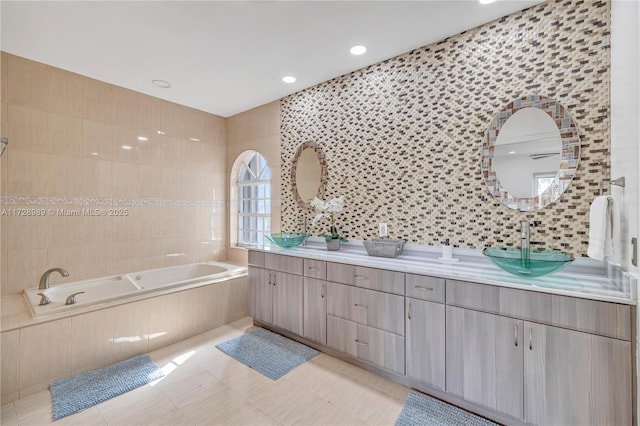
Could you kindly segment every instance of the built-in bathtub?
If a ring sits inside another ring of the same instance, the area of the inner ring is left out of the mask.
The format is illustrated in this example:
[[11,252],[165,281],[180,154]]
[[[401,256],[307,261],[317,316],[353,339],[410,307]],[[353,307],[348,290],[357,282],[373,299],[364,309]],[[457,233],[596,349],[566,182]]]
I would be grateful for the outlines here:
[[[145,271],[55,285],[44,291],[52,301],[49,305],[39,306],[38,289],[30,289],[21,295],[3,296],[2,329],[1,337],[3,361],[1,371],[0,406],[48,388],[51,382],[65,378],[149,352],[232,322],[248,315],[248,283],[247,268],[218,262],[208,262]],[[68,296],[79,291],[86,292],[76,297],[77,304],[66,306],[65,301]],[[42,354],[48,354],[44,363]]]
[[[196,285],[213,284],[222,280],[233,279],[247,274],[247,268],[218,262],[206,262],[135,272],[127,274],[72,282],[61,284],[42,290],[36,288],[24,290],[24,294],[33,317],[41,317],[103,303],[140,296],[144,294],[174,288],[188,288]],[[44,294],[51,302],[45,305],[40,305],[41,297],[39,293]],[[66,304],[67,299],[73,294],[77,294],[74,304]]]

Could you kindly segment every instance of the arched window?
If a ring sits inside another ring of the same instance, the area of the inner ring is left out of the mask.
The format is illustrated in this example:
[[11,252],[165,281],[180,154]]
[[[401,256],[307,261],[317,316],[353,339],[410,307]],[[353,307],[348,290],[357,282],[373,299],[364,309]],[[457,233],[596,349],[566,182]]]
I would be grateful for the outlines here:
[[264,234],[270,232],[271,216],[271,201],[270,170],[264,157],[256,151],[247,151],[239,156],[232,170],[237,170],[237,234],[236,245],[243,247],[254,246],[264,243]]

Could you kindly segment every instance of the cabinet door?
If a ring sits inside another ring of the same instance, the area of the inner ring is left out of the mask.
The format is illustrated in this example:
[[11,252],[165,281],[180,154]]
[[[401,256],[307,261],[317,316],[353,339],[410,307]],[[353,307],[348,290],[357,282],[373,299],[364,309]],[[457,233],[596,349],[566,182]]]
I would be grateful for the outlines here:
[[442,390],[445,390],[445,308],[443,304],[436,303],[415,299],[407,298],[406,303],[407,318],[406,325],[406,375],[411,378],[425,383]]
[[523,418],[523,325],[522,321],[466,309],[446,306],[446,390],[465,399],[512,416],[519,419]]
[[319,343],[323,345],[327,345],[326,338],[326,281],[310,278],[304,278],[304,317],[303,326],[304,332],[303,336],[308,339]]
[[248,272],[250,289],[249,294],[250,299],[249,302],[250,315],[256,320],[271,324],[273,320],[272,314],[273,298],[273,288],[270,277],[271,272],[261,268],[249,267]]
[[292,332],[298,335],[303,335],[303,276],[286,273],[272,271],[273,278],[273,325]]
[[599,425],[615,425],[632,424],[632,351],[630,342],[565,329],[525,322],[525,421],[541,425],[562,424]]

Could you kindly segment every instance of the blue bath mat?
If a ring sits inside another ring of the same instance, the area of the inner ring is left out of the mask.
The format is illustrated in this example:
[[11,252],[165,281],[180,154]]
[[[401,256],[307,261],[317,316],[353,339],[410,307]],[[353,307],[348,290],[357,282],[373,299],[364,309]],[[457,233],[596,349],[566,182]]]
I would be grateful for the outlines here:
[[77,376],[57,381],[50,385],[53,403],[53,419],[57,420],[85,409],[163,377],[164,373],[153,363],[148,355],[143,355],[96,370],[86,372]]
[[395,424],[397,426],[447,425],[448,426],[497,426],[497,424],[446,403],[417,392],[410,392],[406,400],[403,408]]
[[273,380],[277,379],[308,360],[319,354],[319,352],[307,346],[267,330],[260,328],[215,346],[225,353]]

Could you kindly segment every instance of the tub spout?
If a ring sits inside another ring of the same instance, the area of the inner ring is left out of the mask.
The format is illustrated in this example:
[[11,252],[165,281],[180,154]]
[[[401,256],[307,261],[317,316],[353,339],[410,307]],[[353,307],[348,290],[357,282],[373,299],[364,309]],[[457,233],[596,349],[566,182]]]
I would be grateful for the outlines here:
[[49,278],[52,272],[58,272],[62,277],[66,277],[70,275],[69,274],[65,269],[59,268],[51,268],[44,272],[40,279],[39,286],[40,291],[41,290],[50,288],[49,287]]

